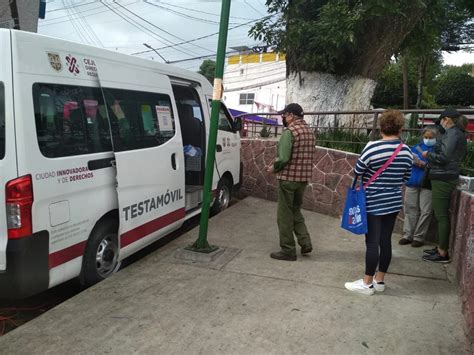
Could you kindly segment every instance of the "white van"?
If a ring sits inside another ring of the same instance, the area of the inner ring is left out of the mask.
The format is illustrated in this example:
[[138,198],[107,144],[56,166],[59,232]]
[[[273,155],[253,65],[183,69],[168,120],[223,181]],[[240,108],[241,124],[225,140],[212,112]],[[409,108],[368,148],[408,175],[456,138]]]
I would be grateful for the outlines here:
[[[204,178],[204,165],[209,124],[212,87],[202,75],[170,66],[88,46],[25,32],[0,29],[0,183],[5,187],[0,190],[0,230],[0,297],[26,297],[76,277],[88,286],[111,275],[123,259],[181,226],[184,221],[200,213]],[[215,199],[212,207],[215,212],[227,207],[233,189],[241,180],[239,121],[235,122],[223,104],[220,114],[213,188]]]

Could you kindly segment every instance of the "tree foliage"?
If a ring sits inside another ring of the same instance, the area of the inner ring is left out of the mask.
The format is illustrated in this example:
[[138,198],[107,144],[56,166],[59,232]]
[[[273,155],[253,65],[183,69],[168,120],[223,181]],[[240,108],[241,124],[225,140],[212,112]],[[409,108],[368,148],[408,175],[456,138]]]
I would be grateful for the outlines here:
[[430,1],[411,0],[277,0],[267,0],[268,12],[272,15],[255,24],[249,32],[252,36],[269,44],[286,53],[288,69],[292,72],[309,71],[316,71],[342,75],[346,74],[374,78],[380,73],[392,55],[397,52],[402,42],[424,13]]
[[[372,106],[376,108],[403,108],[403,87],[402,66],[400,62],[393,62],[385,68],[377,80],[377,86],[371,101]],[[409,78],[408,85],[409,91],[410,105],[414,105],[416,98],[416,89],[415,72],[413,66],[409,66]]]
[[208,79],[211,84],[213,83],[214,79],[216,63],[215,61],[209,59],[205,59],[202,63],[199,69],[198,73],[202,75]]
[[439,105],[448,106],[467,106],[474,105],[474,78],[470,74],[472,69],[472,65],[463,65],[462,67],[446,66],[442,72],[437,78],[436,81],[435,100]]

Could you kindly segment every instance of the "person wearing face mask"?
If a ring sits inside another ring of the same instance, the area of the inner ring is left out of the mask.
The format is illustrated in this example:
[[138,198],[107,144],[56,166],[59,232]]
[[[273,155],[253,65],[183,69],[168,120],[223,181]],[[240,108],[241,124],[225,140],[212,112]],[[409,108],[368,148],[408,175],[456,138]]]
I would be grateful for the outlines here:
[[466,134],[461,121],[459,112],[451,107],[442,112],[439,118],[439,124],[444,132],[434,148],[432,152],[424,151],[422,155],[427,159],[430,167],[429,177],[432,187],[432,203],[435,217],[438,224],[438,244],[434,249],[424,250],[425,255],[421,258],[425,261],[440,263],[447,263],[450,261],[448,252],[450,231],[449,210],[452,192],[454,191],[458,183],[460,168],[460,163],[465,156],[467,147]]
[[305,121],[302,107],[296,103],[290,103],[279,113],[287,127],[281,135],[277,148],[277,156],[273,164],[267,167],[268,172],[277,174],[278,186],[278,197],[277,222],[279,231],[280,251],[270,253],[270,257],[278,260],[295,261],[297,257],[295,236],[300,247],[302,255],[311,253],[313,249],[311,240],[301,209],[305,188],[312,177],[313,167],[313,158],[315,151],[315,134]]
[[431,152],[436,142],[436,129],[429,127],[424,129],[422,136],[422,142],[412,147],[413,159],[412,173],[410,179],[407,181],[404,199],[404,210],[405,216],[403,230],[403,236],[399,241],[399,245],[406,245],[411,244],[412,247],[421,247],[424,243],[424,239],[430,224],[432,213],[432,197],[431,186],[424,185],[425,169],[427,169],[427,161],[422,155],[423,151]]

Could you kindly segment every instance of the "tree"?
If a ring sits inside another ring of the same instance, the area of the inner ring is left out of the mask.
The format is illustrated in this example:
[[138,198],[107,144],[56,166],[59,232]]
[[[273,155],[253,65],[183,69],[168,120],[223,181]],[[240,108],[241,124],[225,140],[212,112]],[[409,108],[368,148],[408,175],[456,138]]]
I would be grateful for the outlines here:
[[457,51],[463,49],[474,37],[474,24],[471,20],[473,15],[472,11],[460,0],[445,0],[443,1],[432,1],[425,14],[418,22],[413,30],[406,38],[401,46],[400,52],[403,60],[414,62],[417,69],[417,94],[416,107],[420,108],[422,104],[423,92],[429,69],[439,70],[441,65],[441,51]]
[[[402,108],[404,103],[403,94],[403,87],[404,81],[402,76],[403,66],[403,62],[392,62],[385,68],[377,79],[377,84],[371,102],[374,108]],[[413,106],[416,95],[416,88],[414,78],[413,66],[408,65],[408,69],[407,73],[409,78],[406,83],[408,84],[408,96],[413,100],[409,103]]]
[[474,79],[470,74],[473,65],[465,65],[461,67],[446,66],[436,81],[435,101],[440,105],[447,106],[467,106],[474,105]]
[[279,50],[286,53],[287,67],[287,101],[299,101],[307,111],[355,110],[368,109],[376,84],[375,80],[389,62],[392,56],[399,53],[403,42],[432,6],[461,0],[290,0],[267,0],[267,6],[270,16],[255,24],[249,32],[254,38],[265,41]]
[[198,73],[206,77],[209,81],[212,84],[214,80],[215,69],[216,63],[215,61],[209,59],[205,59],[202,63],[199,69]]
[[287,67],[287,101],[299,101],[307,111],[348,110],[368,109],[376,84],[375,79],[398,50],[403,41],[426,11],[427,1],[413,0],[369,0],[365,1],[355,0],[267,0],[268,13],[275,16],[266,18],[254,25],[250,32],[256,39],[262,40],[286,53]]

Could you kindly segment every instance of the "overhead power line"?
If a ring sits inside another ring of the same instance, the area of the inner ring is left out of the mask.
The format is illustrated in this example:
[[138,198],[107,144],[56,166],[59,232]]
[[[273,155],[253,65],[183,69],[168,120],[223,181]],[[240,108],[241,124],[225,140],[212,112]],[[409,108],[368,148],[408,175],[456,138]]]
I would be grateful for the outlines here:
[[[93,4],[97,4],[97,2],[95,1],[91,1],[93,2],[90,2],[82,4],[72,5],[75,7],[79,7],[88,5]],[[49,13],[63,10],[64,10],[69,7],[64,7],[62,8],[60,8],[46,11]]]
[[[169,3],[161,1],[160,3],[165,5],[190,11],[194,12],[199,13],[220,17],[220,15],[219,13],[215,13],[207,12],[190,8],[185,7],[176,5]],[[246,18],[242,17],[230,16],[230,18],[244,20],[254,20],[251,18]]]
[[[174,64],[179,63],[196,60],[209,58],[216,57],[217,54],[215,53],[216,54],[200,56],[191,58],[182,59],[180,60],[170,61],[169,64]],[[225,53],[226,55],[235,53],[239,53],[236,51],[230,51]]]
[[[149,1],[145,0],[144,2],[149,5],[153,6],[171,13],[176,15],[182,17],[196,21],[205,23],[214,24],[218,25],[220,23],[217,21],[197,17],[174,10],[163,6],[148,2]],[[237,23],[233,23],[231,24],[235,24]]]
[[[136,28],[140,31],[143,32],[156,40],[158,40],[162,43],[166,43],[167,40],[163,37],[151,30],[131,19],[124,14],[118,11],[118,9],[113,8],[110,4],[106,4],[105,2],[101,0],[101,4],[108,9],[131,25]],[[178,49],[176,50],[178,50],[185,54],[189,55],[189,52],[185,52]]]
[[260,15],[263,16],[264,16],[264,14],[253,6],[248,2],[246,1],[248,0],[244,0],[244,2],[256,12]]
[[[175,44],[178,45],[185,44],[194,42],[203,39],[207,38],[212,37],[219,34],[219,32],[214,33],[196,38],[182,42]],[[240,24],[233,27],[230,27],[229,30],[232,30],[257,21],[267,18],[273,17],[275,15],[271,15],[250,21],[246,23]],[[137,55],[151,52],[151,50],[145,50],[147,51],[143,51],[132,53],[130,54],[132,55]],[[165,47],[157,48],[157,50],[166,49],[164,48],[169,48],[172,46],[167,46]]]
[[97,46],[102,47],[103,47],[103,44],[95,33],[91,26],[88,24],[86,19],[81,15],[77,13],[76,14],[77,10],[73,5],[71,0],[63,0],[63,3],[69,5],[70,9],[71,10],[67,10],[73,17],[75,14],[75,19],[76,19],[79,26],[83,29],[85,34],[88,36],[91,41],[91,43]]
[[[59,16],[51,19],[47,19],[40,21],[39,26],[44,27],[59,24],[69,22],[69,19],[63,20],[59,20],[61,19],[68,18],[67,14],[66,16]],[[88,13],[88,16],[92,16],[107,12],[110,10],[106,10],[96,11],[102,7],[100,2],[94,3],[100,6],[95,8],[75,12],[78,14],[81,14]],[[132,4],[134,2],[126,4],[125,5],[127,6]],[[66,12],[66,8],[62,8],[65,10]],[[58,20],[60,21],[55,21]]]
[[[170,36],[182,41],[186,41],[184,39],[171,33],[168,31],[152,23],[139,15],[128,9],[123,6],[114,0],[114,4],[116,4],[123,8],[125,10],[131,13],[135,16],[153,27],[157,28],[159,30],[164,33],[168,34]],[[209,49],[203,47],[195,44],[191,44],[194,46],[204,50],[209,51]],[[175,46],[179,45],[168,40],[168,42],[173,43],[171,44]],[[149,4],[148,1],[147,4]]]

